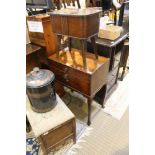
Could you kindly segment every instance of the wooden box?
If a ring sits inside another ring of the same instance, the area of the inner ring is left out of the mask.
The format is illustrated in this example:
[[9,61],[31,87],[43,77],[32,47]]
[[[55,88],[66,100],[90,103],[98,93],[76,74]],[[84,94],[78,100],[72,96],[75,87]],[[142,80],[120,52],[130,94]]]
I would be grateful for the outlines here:
[[75,143],[76,142],[74,133],[75,131],[75,119],[76,118],[72,119],[51,130],[45,133],[38,137],[38,140],[44,153],[46,154],[51,152],[51,150],[59,145],[63,144],[67,139],[72,138],[73,138],[73,142]]
[[122,27],[118,26],[110,25],[106,25],[104,28],[100,29],[99,30],[98,37],[101,38],[112,40],[114,40],[118,38],[119,37],[122,30]]
[[69,8],[71,9],[65,9],[53,11],[54,12],[49,13],[51,17],[53,32],[57,34],[64,35],[66,35],[70,37],[81,38],[87,38],[97,34],[99,30],[99,15],[101,11],[100,10],[88,8],[84,9],[73,9]]
[[95,55],[90,53],[86,53],[86,57],[87,69],[84,69],[83,66],[82,56],[80,51],[76,49],[72,49],[72,57],[70,53],[71,52],[66,52],[60,51],[60,55],[58,59],[55,53],[52,56],[48,57],[49,66],[51,71],[54,72],[55,76],[56,76],[56,80],[65,85],[83,94],[83,95],[91,97],[95,95],[107,81],[106,82],[109,66],[109,59],[104,57],[99,56],[98,60],[95,59]]
[[73,139],[73,142],[76,143],[76,128],[75,117],[73,114],[63,102],[57,94],[57,104],[55,108],[50,111],[46,113],[37,113],[33,111],[32,110],[29,101],[27,97],[27,105],[26,109],[27,111],[26,113],[29,121],[31,125],[33,131],[41,147],[44,154],[45,155],[46,155],[51,152],[52,149],[63,143],[68,139]]
[[42,15],[28,16],[26,17],[27,21],[27,25],[29,34],[30,42],[41,46],[46,47],[46,51],[48,56],[49,56],[54,53],[58,50],[58,44],[57,37],[53,32],[52,24],[51,23],[50,16],[46,14],[40,14]]

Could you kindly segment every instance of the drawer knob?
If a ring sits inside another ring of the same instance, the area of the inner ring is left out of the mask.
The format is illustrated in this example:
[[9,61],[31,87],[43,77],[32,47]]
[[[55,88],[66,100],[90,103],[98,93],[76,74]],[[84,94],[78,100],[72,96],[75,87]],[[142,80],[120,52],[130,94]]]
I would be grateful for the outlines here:
[[69,81],[68,76],[68,74],[66,74],[65,73],[64,78],[67,83]]
[[66,66],[64,70],[66,73],[68,70],[68,68]]

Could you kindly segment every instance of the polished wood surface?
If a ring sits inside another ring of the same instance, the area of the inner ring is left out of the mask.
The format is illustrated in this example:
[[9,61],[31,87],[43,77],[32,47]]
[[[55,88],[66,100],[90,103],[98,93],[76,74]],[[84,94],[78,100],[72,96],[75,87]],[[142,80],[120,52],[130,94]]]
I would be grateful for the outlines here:
[[41,15],[29,16],[26,17],[27,21],[30,21],[41,22],[43,27],[43,32],[34,32],[28,31],[29,33],[30,41],[35,44],[45,47],[46,47],[46,52],[47,56],[49,56],[54,53],[58,50],[58,44],[57,37],[53,32],[53,30],[51,24],[50,16],[46,14],[39,14]]
[[[59,52],[59,56],[58,58],[56,54],[51,55],[53,56],[48,57],[49,66],[51,71],[54,72],[57,81],[61,83],[61,84],[74,90],[82,94],[86,97],[88,98],[88,120],[87,124],[90,125],[91,123],[91,106],[92,100],[97,92],[107,83],[107,78],[109,67],[109,59],[104,57],[99,56],[97,60],[94,54],[88,53],[86,53],[86,59],[87,67],[85,70],[83,66],[83,61],[81,51],[76,49],[72,49],[71,52],[67,51],[61,51]],[[104,102],[100,102],[101,104]]]
[[[76,38],[83,39],[90,37],[97,34],[99,30],[99,16],[100,12],[99,10],[93,11],[88,11],[88,13],[85,13],[84,11],[81,13],[79,13],[81,11],[78,9],[76,10],[74,9],[77,13],[73,14],[71,9],[62,9],[64,10],[60,10],[49,13],[51,17],[53,32],[60,35],[66,35],[70,37]],[[66,12],[64,11],[67,10]]]
[[[95,71],[99,69],[102,65],[108,63],[108,58],[101,56],[99,56],[98,60],[95,59],[95,55],[91,53],[88,53],[87,51],[86,55],[87,69],[84,69],[83,67],[83,63],[81,51],[76,49],[72,49],[72,54],[68,51],[60,51],[60,55],[58,59],[56,55],[57,54],[54,54],[48,57],[49,63],[51,62],[50,60],[54,61],[55,62],[59,63],[58,66],[58,68],[60,64],[65,65],[67,67],[69,67],[85,73],[88,74],[92,75]],[[53,64],[56,66],[57,66],[57,64]],[[63,65],[61,69],[65,68],[63,67]]]
[[26,55],[29,55],[38,51],[39,50],[41,50],[41,47],[30,43],[26,45]]

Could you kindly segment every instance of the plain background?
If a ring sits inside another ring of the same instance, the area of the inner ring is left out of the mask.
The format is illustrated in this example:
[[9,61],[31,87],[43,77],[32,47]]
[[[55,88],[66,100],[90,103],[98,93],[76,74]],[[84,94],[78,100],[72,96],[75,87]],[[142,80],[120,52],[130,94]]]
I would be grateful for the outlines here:
[[[0,111],[0,139],[1,145],[0,150],[0,154],[5,155],[21,155],[25,154],[26,148],[26,125],[25,121],[26,109],[26,91],[26,47],[25,49],[26,41],[26,9],[24,0],[5,1],[3,0],[0,5],[0,42]],[[154,0],[147,1],[138,0],[134,1],[130,1],[130,53],[129,57],[130,69],[129,103],[130,115],[130,155],[151,155],[155,154],[154,144],[155,134],[155,99],[155,92],[154,88],[155,84],[155,47],[154,30],[155,26],[154,17]]]

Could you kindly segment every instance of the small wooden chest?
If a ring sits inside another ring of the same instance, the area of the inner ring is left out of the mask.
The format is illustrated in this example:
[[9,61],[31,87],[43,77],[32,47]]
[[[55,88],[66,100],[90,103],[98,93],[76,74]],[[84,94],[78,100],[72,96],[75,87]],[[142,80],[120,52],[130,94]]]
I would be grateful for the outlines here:
[[39,45],[43,47],[46,47],[47,55],[49,56],[54,53],[58,50],[58,45],[57,36],[53,33],[53,29],[51,23],[50,16],[46,14],[40,14],[42,15],[28,16],[26,17],[27,21],[27,25],[29,34],[29,36],[31,43],[33,43]]
[[52,23],[53,31],[54,33],[62,35],[66,35],[70,37],[81,38],[87,38],[97,34],[99,30],[99,17],[101,10],[94,9],[90,8],[80,9],[73,9],[69,8],[69,9],[56,10],[50,13]]

